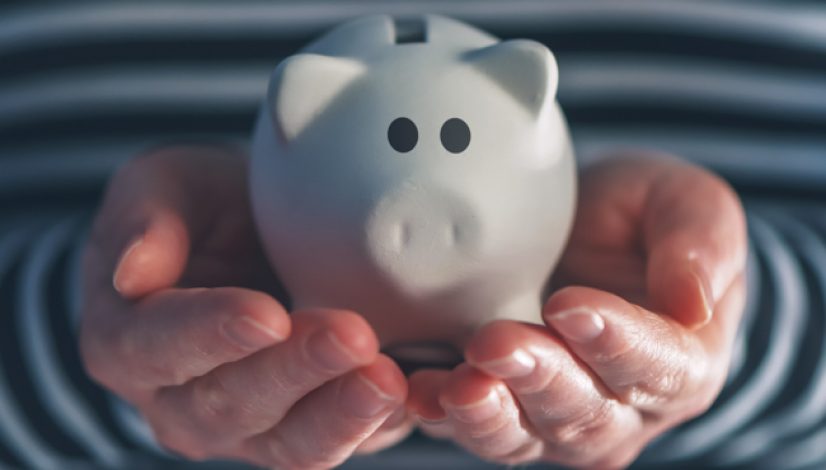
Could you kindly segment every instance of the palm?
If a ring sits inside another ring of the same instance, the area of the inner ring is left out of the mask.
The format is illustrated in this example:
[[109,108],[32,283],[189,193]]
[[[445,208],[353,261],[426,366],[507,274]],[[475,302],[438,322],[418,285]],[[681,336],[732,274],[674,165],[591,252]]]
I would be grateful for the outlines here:
[[[401,439],[413,428],[402,407],[406,392],[405,378],[392,361],[378,351],[378,342],[370,326],[355,313],[332,309],[316,309],[287,313],[282,303],[265,293],[280,293],[259,241],[248,198],[246,157],[240,152],[218,147],[179,146],[160,149],[125,165],[112,180],[94,225],[84,261],[84,314],[80,341],[85,364],[92,377],[140,409],[161,444],[190,458],[232,457],[269,467],[310,468],[335,466],[356,451],[375,451]],[[318,426],[324,426],[323,437],[306,441]]]
[[646,254],[644,245],[642,221],[646,198],[645,189],[637,184],[640,171],[652,171],[650,166],[627,164],[617,165],[609,162],[598,164],[584,171],[582,176],[576,217],[568,245],[560,260],[554,281],[557,288],[569,285],[583,285],[608,291],[636,303],[646,305]]
[[544,460],[578,467],[619,468],[628,465],[652,437],[708,408],[723,383],[744,298],[745,225],[743,211],[730,187],[710,173],[676,159],[638,155],[604,161],[582,171],[577,212],[569,243],[560,260],[554,280],[556,290],[543,307],[543,327],[505,320],[483,326],[464,349],[466,362],[452,371],[424,370],[411,375],[409,406],[418,417],[424,433],[452,439],[481,457],[508,464]]

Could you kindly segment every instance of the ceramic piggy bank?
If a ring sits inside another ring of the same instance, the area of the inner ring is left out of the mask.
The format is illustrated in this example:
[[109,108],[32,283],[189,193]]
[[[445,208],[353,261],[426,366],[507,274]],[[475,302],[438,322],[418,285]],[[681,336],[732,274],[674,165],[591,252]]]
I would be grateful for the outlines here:
[[385,347],[402,355],[424,345],[450,345],[457,348],[483,323],[500,318],[538,322],[548,279],[567,240],[574,212],[576,175],[574,158],[565,119],[555,99],[558,71],[554,57],[544,45],[528,40],[501,41],[466,24],[436,15],[402,21],[375,15],[344,24],[280,63],[273,73],[253,138],[250,182],[254,214],[269,260],[289,293],[294,308],[327,307],[350,309],[366,317]]

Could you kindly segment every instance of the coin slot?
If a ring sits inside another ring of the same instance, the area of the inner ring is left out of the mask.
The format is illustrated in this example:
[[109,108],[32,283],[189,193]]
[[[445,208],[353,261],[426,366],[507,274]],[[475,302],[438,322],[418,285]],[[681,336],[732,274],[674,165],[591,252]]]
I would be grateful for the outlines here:
[[398,44],[421,43],[427,43],[425,21],[421,18],[404,18],[402,19],[394,19],[395,33],[395,43]]

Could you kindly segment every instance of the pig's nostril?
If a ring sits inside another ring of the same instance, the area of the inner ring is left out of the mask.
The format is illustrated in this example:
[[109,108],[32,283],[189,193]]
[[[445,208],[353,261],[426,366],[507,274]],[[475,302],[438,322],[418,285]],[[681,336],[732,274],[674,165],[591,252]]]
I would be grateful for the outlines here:
[[400,238],[401,246],[405,246],[409,245],[411,238],[412,232],[410,224],[406,222],[400,223]]
[[[449,221],[441,226],[441,230],[431,232],[429,237],[426,229],[423,237],[418,243],[424,243],[432,249],[439,246],[450,248],[457,247],[462,244],[466,235],[462,223]],[[415,222],[405,221],[394,223],[390,226],[386,236],[389,238],[390,246],[395,251],[400,253],[413,248],[414,240]]]
[[454,222],[455,223],[450,223],[447,227],[446,236],[447,234],[447,246],[453,246],[460,243],[462,233],[460,225]]
[[401,222],[393,225],[390,236],[392,241],[392,245],[397,251],[401,251],[409,245],[411,240],[411,225],[407,222]]
[[453,279],[458,271],[473,268],[463,260],[476,257],[482,250],[483,235],[477,209],[469,197],[442,186],[415,184],[401,184],[398,188],[382,195],[365,219],[366,249],[375,267],[405,286],[436,285],[438,280]]

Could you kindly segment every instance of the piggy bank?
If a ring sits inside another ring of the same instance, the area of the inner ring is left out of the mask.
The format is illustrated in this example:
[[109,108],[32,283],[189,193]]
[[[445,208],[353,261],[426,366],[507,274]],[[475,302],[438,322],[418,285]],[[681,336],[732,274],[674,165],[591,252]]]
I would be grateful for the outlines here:
[[322,307],[349,309],[363,315],[374,328],[383,346],[397,355],[425,354],[445,347],[458,349],[479,326],[496,318],[538,322],[550,275],[566,242],[574,215],[576,175],[575,162],[566,122],[555,97],[559,72],[553,54],[540,43],[527,40],[503,41],[463,23],[437,15],[396,21],[389,16],[370,16],[344,24],[280,63],[272,74],[265,103],[261,107],[251,149],[250,184],[254,217],[267,255],[296,309]]

